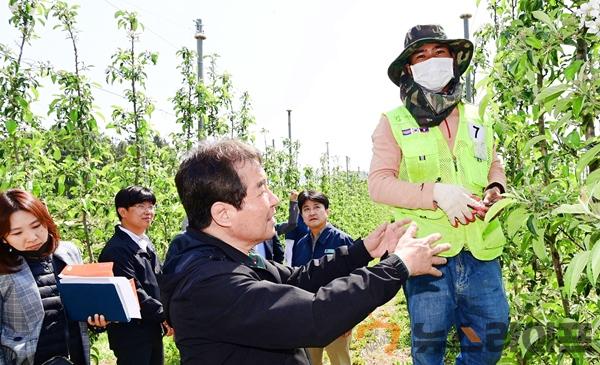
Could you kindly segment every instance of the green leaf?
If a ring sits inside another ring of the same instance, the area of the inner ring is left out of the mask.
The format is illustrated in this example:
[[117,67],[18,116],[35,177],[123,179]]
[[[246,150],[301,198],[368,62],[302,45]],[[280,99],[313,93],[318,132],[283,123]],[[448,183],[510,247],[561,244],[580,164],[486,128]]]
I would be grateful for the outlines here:
[[542,11],[536,10],[538,11],[533,11],[532,14],[535,18],[541,21],[547,25],[554,31],[556,32],[556,28],[552,20],[547,14]]
[[475,87],[476,89],[485,88],[488,84],[490,80],[490,76],[489,75],[482,78],[482,79],[476,82]]
[[74,125],[78,125],[78,117],[79,113],[78,113],[77,109],[72,109],[69,115],[69,118]]
[[534,103],[538,103],[542,101],[547,101],[547,100],[555,98],[561,95],[564,91],[568,89],[569,86],[565,84],[561,84],[561,85],[550,86],[545,88],[541,90],[537,96],[535,98]]
[[565,68],[564,72],[566,79],[571,81],[574,80],[575,76],[583,64],[584,62],[581,60],[577,60],[573,62],[569,65],[569,66]]
[[28,123],[32,122],[33,118],[33,114],[32,113],[29,109],[25,109],[24,111],[23,109],[23,121],[28,122]]
[[589,363],[585,357],[585,351],[582,351],[576,348],[573,348],[573,344],[569,343],[568,345],[567,343],[567,350],[571,356],[574,362],[573,363],[577,365],[589,365]]
[[481,100],[480,104],[479,105],[479,115],[482,120],[484,120],[485,114],[486,109],[489,103],[490,98],[490,94],[488,93],[486,93]]
[[600,342],[594,341],[593,340],[590,344],[593,349],[597,352],[600,353]]
[[581,96],[581,95],[573,99],[572,104],[572,112],[574,117],[578,117],[580,114],[583,108],[584,96]]
[[579,282],[581,275],[587,264],[590,256],[590,251],[584,251],[576,254],[572,259],[566,271],[565,276],[565,282],[564,291],[567,296],[571,296],[575,290],[578,282]]
[[535,343],[537,341],[542,338],[546,336],[546,331],[543,326],[531,326],[533,327],[528,327],[523,331],[519,337],[518,341],[522,356],[523,355],[524,357],[527,352]]
[[587,176],[585,183],[587,185],[594,185],[600,181],[600,169],[597,169],[593,171]]
[[56,147],[53,147],[53,158],[58,161],[62,156],[60,149]]
[[576,174],[578,179],[585,167],[591,163],[595,158],[598,153],[600,153],[600,144],[598,144],[592,148],[585,153],[585,154],[581,156],[577,164],[576,169]]
[[565,204],[561,205],[553,210],[551,214],[555,215],[562,214],[585,214],[586,212],[585,207],[582,205],[578,203],[579,204]]
[[539,50],[540,49],[543,47],[542,42],[534,36],[527,36],[525,39],[525,43],[534,48]]
[[64,175],[60,175],[57,180],[58,188],[58,194],[61,195],[64,193],[65,187],[64,183],[65,181],[65,177]]
[[539,235],[538,234],[537,225],[537,221],[535,215],[531,214],[527,220],[527,227],[530,232],[535,236]]
[[[588,185],[587,190],[589,191],[589,195],[599,200],[600,200],[600,182],[598,182],[592,186],[590,185]],[[592,206],[598,207],[598,203],[590,202],[590,206],[594,207]]]
[[58,103],[62,100],[59,98],[57,98],[53,100],[52,101],[49,105],[48,108],[49,109],[48,114],[51,114],[53,111],[57,103]]
[[566,138],[566,144],[570,147],[574,149],[578,149],[581,145],[581,138],[577,130],[573,130]]
[[545,140],[548,138],[544,135],[539,135],[537,136],[532,138],[528,140],[523,149],[523,153],[525,154],[528,153],[531,148],[536,144],[543,140]]
[[515,199],[508,198],[504,198],[492,205],[486,214],[484,222],[489,222],[501,211],[505,208],[517,202]]
[[19,104],[23,109],[27,109],[29,105],[29,103],[23,97],[17,96],[15,98]]
[[590,257],[590,264],[592,273],[592,277],[590,281],[591,281],[593,286],[595,286],[599,275],[600,275],[600,242],[597,242],[592,249]]
[[550,257],[549,257],[545,247],[545,241],[544,237],[545,233],[545,229],[543,227],[542,229],[538,229],[538,236],[533,238],[532,243],[534,253],[540,260],[544,262],[548,262],[550,261]]
[[526,208],[521,206],[510,213],[506,220],[507,235],[510,237],[513,237],[527,221],[526,217],[529,214]]
[[[569,362],[576,365],[585,365],[589,364],[584,357],[585,351],[581,350],[581,346],[586,342],[585,337],[579,337],[583,334],[581,332],[583,328],[588,329],[588,325],[582,328],[582,324],[571,318],[562,318],[558,324],[556,336],[559,344],[567,351],[574,361]],[[563,361],[557,361],[556,364],[563,364]]]
[[12,119],[8,119],[5,123],[5,124],[7,131],[10,135],[14,134],[17,129],[18,125],[16,121]]

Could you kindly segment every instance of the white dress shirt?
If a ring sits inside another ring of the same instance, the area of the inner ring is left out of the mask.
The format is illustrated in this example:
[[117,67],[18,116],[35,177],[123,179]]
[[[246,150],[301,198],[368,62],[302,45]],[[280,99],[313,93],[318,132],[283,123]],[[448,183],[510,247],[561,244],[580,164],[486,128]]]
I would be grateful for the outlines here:
[[145,252],[147,252],[147,247],[150,242],[151,244],[151,241],[148,236],[144,234],[140,236],[134,233],[120,225],[119,224],[119,228],[124,232],[129,235],[136,244]]

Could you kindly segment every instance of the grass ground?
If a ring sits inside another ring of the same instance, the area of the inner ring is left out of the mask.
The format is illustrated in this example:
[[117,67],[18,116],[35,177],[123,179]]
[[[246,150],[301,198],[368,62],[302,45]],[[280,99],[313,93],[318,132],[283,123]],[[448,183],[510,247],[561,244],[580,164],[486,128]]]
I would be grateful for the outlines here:
[[[98,336],[98,339],[94,343],[92,350],[92,359],[96,355],[98,360],[96,365],[111,365],[116,364],[116,360],[112,352],[109,347],[106,331]],[[179,355],[175,345],[171,337],[163,339],[165,354],[165,365],[179,365]],[[95,364],[93,360],[91,364]]]

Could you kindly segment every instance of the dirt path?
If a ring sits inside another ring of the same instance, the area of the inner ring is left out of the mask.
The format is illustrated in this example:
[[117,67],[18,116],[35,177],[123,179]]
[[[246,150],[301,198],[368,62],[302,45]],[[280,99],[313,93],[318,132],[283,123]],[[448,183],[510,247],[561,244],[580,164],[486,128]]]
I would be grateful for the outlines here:
[[408,320],[405,310],[405,304],[398,304],[398,296],[376,310],[365,321],[355,328],[353,335],[356,342],[355,347],[359,347],[353,354],[354,363],[368,365],[400,365],[411,364],[410,349],[408,342],[409,338]]

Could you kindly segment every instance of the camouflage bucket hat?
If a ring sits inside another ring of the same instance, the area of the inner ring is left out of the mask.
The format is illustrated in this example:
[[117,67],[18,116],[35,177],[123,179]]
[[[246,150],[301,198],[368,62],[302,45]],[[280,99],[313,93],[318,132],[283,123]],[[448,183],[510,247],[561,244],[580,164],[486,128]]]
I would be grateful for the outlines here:
[[405,73],[405,66],[410,56],[417,49],[426,43],[439,43],[448,45],[454,56],[458,70],[458,76],[461,76],[467,69],[473,55],[474,46],[468,39],[448,39],[442,27],[438,25],[418,25],[413,27],[407,32],[404,43],[404,49],[400,55],[391,63],[388,69],[388,75],[392,82],[400,87],[401,80]]

